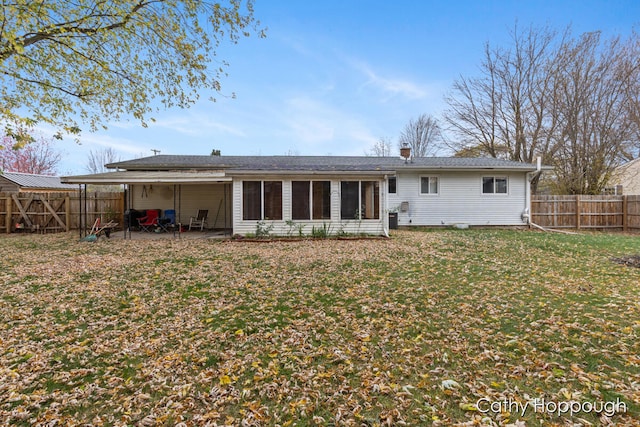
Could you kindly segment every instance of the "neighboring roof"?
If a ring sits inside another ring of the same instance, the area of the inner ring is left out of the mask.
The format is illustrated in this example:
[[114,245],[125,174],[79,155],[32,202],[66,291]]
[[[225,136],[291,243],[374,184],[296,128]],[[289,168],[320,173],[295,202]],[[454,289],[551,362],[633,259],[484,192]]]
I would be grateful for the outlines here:
[[60,177],[55,176],[31,174],[15,172],[1,172],[0,177],[4,178],[24,189],[35,189],[58,190],[62,191],[77,190],[76,185],[62,183]]
[[223,170],[227,173],[256,171],[285,172],[316,171],[333,172],[342,172],[393,171],[407,169],[465,169],[469,170],[490,169],[532,171],[536,169],[536,165],[526,163],[490,158],[429,157],[419,158],[413,158],[407,162],[401,157],[337,156],[235,156],[185,155],[158,155],[138,159],[108,164],[108,168],[143,171],[158,170],[193,170],[214,169]]

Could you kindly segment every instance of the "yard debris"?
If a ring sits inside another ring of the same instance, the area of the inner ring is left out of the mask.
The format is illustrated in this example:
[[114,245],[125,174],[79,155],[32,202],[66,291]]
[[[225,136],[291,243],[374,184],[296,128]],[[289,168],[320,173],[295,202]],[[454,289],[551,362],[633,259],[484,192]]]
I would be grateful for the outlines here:
[[618,264],[624,265],[626,266],[640,268],[640,255],[627,255],[629,256],[617,257],[612,257],[611,260],[612,261]]
[[[209,240],[114,240],[94,245],[79,244],[77,234],[0,236],[0,425],[264,426],[341,425],[525,426],[551,422],[561,425],[598,425],[635,426],[640,418],[636,404],[640,392],[639,293],[640,270],[621,268],[609,261],[611,254],[640,252],[640,239],[624,236],[561,236],[521,230],[476,229],[462,233],[451,230],[396,231],[386,240],[302,240],[260,245],[240,241],[232,244]],[[540,398],[555,403],[575,400],[598,403],[617,398],[629,405],[627,411],[554,415],[530,410],[523,416],[500,406],[504,402],[524,403]]]

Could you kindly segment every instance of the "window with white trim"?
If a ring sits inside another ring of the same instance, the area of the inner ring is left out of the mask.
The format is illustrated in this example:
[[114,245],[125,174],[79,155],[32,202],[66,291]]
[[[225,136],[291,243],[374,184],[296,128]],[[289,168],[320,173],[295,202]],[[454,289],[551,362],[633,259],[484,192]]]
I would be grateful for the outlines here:
[[434,195],[439,193],[439,181],[438,177],[434,176],[420,176],[420,194],[429,194]]
[[380,194],[378,181],[341,181],[341,219],[354,219],[358,220],[369,219],[380,219]]
[[331,185],[330,181],[292,181],[292,195],[291,202],[292,220],[307,220],[311,219],[315,220],[330,219],[331,214],[330,205],[330,197]]
[[242,196],[243,204],[243,220],[261,220],[265,219],[272,220],[282,220],[282,181],[243,181],[243,192]]
[[391,194],[396,194],[397,192],[397,178],[394,176],[388,178],[388,193]]
[[508,190],[508,182],[507,177],[485,176],[482,179],[482,194],[507,194]]

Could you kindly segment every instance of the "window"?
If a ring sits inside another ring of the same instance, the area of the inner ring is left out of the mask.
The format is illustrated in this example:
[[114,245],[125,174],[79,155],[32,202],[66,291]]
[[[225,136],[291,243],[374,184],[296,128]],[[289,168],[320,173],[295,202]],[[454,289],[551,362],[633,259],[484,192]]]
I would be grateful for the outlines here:
[[282,181],[263,181],[264,189],[264,215],[263,219],[276,220],[282,220]]
[[260,220],[264,219],[275,220],[282,220],[282,181],[243,181],[243,220]]
[[391,194],[396,194],[397,192],[397,178],[395,177],[389,177],[388,182],[388,193]]
[[312,184],[312,192],[313,201],[312,205],[313,209],[313,220],[324,219],[331,219],[331,185],[330,181],[314,181]]
[[380,219],[380,204],[379,183],[376,181],[341,181],[341,219]]
[[331,186],[330,181],[292,181],[292,194],[291,207],[293,220],[326,219],[330,219],[331,215],[330,204]]
[[482,177],[482,194],[507,194],[507,190],[508,186],[506,177]]
[[359,198],[359,181],[341,181],[341,219],[356,219],[358,214]]
[[420,178],[420,194],[438,194],[439,190],[439,182],[438,177],[432,176],[424,176]]
[[292,181],[292,198],[291,202],[292,216],[292,220],[310,220],[310,181]]
[[260,220],[262,216],[261,212],[262,200],[261,181],[243,181],[243,220]]

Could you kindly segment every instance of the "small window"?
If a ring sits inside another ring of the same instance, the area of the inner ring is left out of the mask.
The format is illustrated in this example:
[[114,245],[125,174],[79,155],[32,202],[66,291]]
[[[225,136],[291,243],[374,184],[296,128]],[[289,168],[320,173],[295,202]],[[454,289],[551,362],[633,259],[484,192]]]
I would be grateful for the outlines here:
[[438,177],[432,176],[424,176],[420,178],[420,194],[438,194],[439,190],[439,182]]
[[389,177],[388,182],[388,193],[391,194],[396,194],[397,192],[397,178],[395,177]]
[[482,177],[482,190],[483,194],[507,194],[508,190],[507,179],[506,177]]

